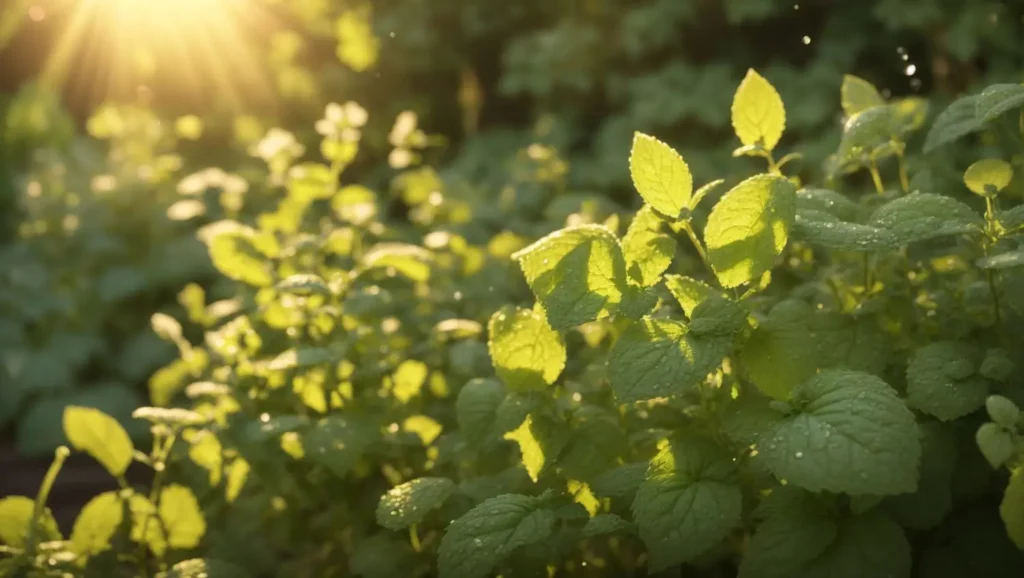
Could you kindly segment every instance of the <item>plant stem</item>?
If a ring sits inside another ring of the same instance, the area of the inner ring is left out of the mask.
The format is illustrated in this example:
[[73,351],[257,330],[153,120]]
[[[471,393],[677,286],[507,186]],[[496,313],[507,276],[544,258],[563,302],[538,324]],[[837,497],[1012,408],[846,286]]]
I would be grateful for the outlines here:
[[154,446],[152,458],[154,473],[153,483],[149,495],[149,502],[155,510],[143,517],[142,530],[142,537],[139,544],[138,557],[141,572],[144,577],[148,578],[149,571],[146,565],[147,544],[146,539],[149,533],[149,524],[151,519],[155,517],[165,538],[167,533],[159,516],[159,501],[166,475],[166,459],[176,439],[175,432],[170,432],[165,440],[159,438],[163,436],[154,436]]
[[910,190],[909,179],[906,171],[905,158],[902,151],[897,153],[897,160],[900,185],[903,193],[908,193]]
[[884,193],[885,189],[876,162],[873,158],[869,167],[869,168],[875,188],[877,193]]
[[696,234],[689,221],[686,221],[682,226],[683,228],[704,264],[710,269],[710,262],[707,254],[702,244]]
[[769,150],[765,152],[765,157],[768,163],[768,169],[769,173],[774,174],[781,174],[781,172],[778,165],[775,161],[772,152]]
[[995,283],[995,272],[991,269],[986,269],[986,277],[989,287],[997,330],[1001,331],[1002,325],[1002,318],[1001,311],[996,284]]
[[65,461],[70,454],[70,450],[65,446],[61,446],[56,449],[54,459],[46,473],[36,497],[34,504],[32,520],[29,526],[26,542],[25,552],[30,558],[35,555],[38,542],[38,531],[41,518],[45,510],[45,506],[55,480]]
[[422,552],[422,545],[420,539],[418,535],[417,524],[412,524],[409,528],[410,538],[411,544],[415,552]]

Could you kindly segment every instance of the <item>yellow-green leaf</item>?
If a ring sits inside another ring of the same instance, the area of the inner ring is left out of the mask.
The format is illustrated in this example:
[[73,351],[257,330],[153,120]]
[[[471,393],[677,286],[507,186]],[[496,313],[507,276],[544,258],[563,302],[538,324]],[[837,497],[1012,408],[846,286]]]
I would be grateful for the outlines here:
[[678,153],[666,144],[650,136],[637,132],[634,136],[629,162],[632,179],[635,187],[643,199],[656,210],[669,217],[676,218],[690,200],[693,185],[691,173],[686,163]]
[[528,284],[545,311],[550,325],[557,330],[567,330],[591,321],[607,317],[618,308],[627,285],[624,256],[617,239],[607,228],[599,225],[586,224],[559,230],[539,240],[513,255],[513,259],[518,261]]
[[645,206],[635,215],[622,242],[623,254],[626,262],[627,272],[633,281],[646,288],[657,283],[674,258],[677,246],[674,240],[662,231],[663,223],[649,204]]
[[63,427],[66,436],[73,447],[89,454],[102,464],[111,474],[117,477],[123,476],[131,462],[134,448],[129,435],[117,420],[94,408],[70,406],[65,409],[63,417]]
[[1010,164],[1000,159],[983,159],[971,164],[964,174],[964,181],[967,187],[974,193],[985,196],[993,194],[1002,190],[1009,184],[1013,177],[1013,170]]
[[742,182],[725,194],[716,205],[709,216],[704,233],[709,259],[722,286],[728,288],[738,286],[758,278],[772,267],[786,245],[790,229],[795,218],[796,192],[794,184],[783,176],[763,174],[752,177]]
[[[15,548],[23,548],[32,521],[34,510],[34,500],[24,496],[11,496],[0,499],[0,542]],[[42,540],[55,540],[60,539],[60,531],[48,507],[44,511],[38,527]]]
[[1000,506],[1000,514],[1006,527],[1008,535],[1019,548],[1024,549],[1024,467],[1016,467],[1011,477]]
[[196,548],[206,531],[206,523],[201,509],[192,491],[186,487],[177,484],[173,484],[161,490],[158,512],[166,532],[167,545],[171,548],[178,549],[187,549]]
[[766,150],[772,150],[778,143],[784,131],[786,119],[784,105],[780,96],[773,86],[754,70],[750,69],[735,93],[731,109],[732,123],[737,136],[744,145],[754,145],[760,143]]
[[75,521],[70,538],[70,549],[80,555],[93,555],[110,548],[111,539],[123,521],[123,503],[117,492],[105,492],[94,497],[83,507]]
[[841,101],[842,107],[847,116],[852,116],[868,108],[885,104],[885,100],[874,85],[863,79],[852,75],[844,75],[841,90]]
[[542,311],[517,308],[507,306],[494,313],[488,325],[489,339],[487,344],[497,376],[511,389],[517,391],[542,390],[555,382],[565,367],[566,359],[566,348],[563,336],[551,328]]
[[532,415],[528,415],[518,428],[505,434],[504,439],[516,442],[519,446],[522,457],[522,462],[533,482],[538,482],[539,474],[545,464],[546,460],[542,446],[532,432]]

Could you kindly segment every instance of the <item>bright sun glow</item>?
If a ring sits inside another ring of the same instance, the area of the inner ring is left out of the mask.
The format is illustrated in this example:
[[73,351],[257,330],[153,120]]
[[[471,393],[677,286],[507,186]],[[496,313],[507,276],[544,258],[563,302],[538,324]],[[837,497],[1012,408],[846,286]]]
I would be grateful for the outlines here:
[[105,97],[132,93],[152,78],[174,78],[178,89],[186,92],[214,85],[218,95],[232,104],[243,91],[262,90],[264,86],[258,72],[259,55],[251,49],[255,30],[267,23],[256,0],[72,0],[69,22],[47,64],[43,77],[49,82],[60,84],[71,81]]

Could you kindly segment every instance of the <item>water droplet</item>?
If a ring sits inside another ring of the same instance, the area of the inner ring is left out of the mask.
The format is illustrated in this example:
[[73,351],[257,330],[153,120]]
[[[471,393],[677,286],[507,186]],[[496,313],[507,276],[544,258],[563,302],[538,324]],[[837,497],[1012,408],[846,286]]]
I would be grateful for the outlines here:
[[905,74],[908,76],[913,76],[916,72],[916,65],[914,64],[909,64],[905,69]]
[[803,456],[803,452],[799,451],[795,453],[795,457],[798,459],[802,458]]
[[811,39],[809,36],[805,35],[804,37],[803,35],[802,41],[804,45],[808,45],[811,43]]
[[474,544],[477,546],[481,546],[483,543],[481,539],[479,538],[474,538]]

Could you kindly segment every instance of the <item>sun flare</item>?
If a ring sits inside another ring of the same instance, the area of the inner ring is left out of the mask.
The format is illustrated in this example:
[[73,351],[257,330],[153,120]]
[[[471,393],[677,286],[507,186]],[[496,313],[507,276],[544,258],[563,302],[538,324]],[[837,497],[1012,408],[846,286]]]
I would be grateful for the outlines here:
[[267,24],[267,17],[257,0],[73,0],[70,4],[71,13],[61,37],[47,63],[43,76],[46,81],[60,85],[70,82],[102,98],[130,95],[153,80],[172,79],[175,91],[196,94],[206,92],[213,86],[218,97],[234,103],[244,93],[265,90],[266,84],[259,74],[260,54],[253,49],[255,33]]

